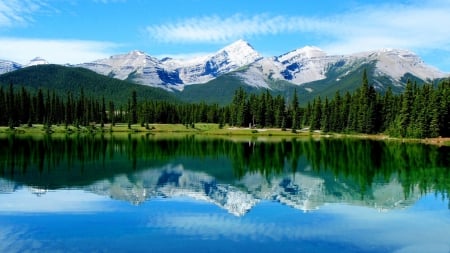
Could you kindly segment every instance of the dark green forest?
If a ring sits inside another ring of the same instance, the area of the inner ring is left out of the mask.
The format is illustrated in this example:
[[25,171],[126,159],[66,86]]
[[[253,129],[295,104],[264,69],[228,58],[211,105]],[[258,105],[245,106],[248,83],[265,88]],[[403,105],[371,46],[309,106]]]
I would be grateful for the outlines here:
[[76,126],[88,126],[94,124],[121,123],[148,125],[154,123],[163,123],[193,125],[198,122],[209,123],[218,123],[220,128],[226,125],[241,127],[278,128],[295,132],[300,129],[318,130],[325,132],[378,134],[385,133],[391,136],[420,138],[445,137],[450,136],[450,80],[443,80],[438,84],[427,84],[419,85],[408,80],[403,94],[394,94],[389,87],[385,93],[378,93],[369,82],[365,71],[362,77],[361,85],[355,92],[342,94],[337,91],[333,97],[316,97],[304,107],[300,106],[298,94],[294,92],[292,98],[286,98],[280,95],[274,95],[267,90],[258,94],[246,92],[242,87],[235,90],[232,102],[226,106],[203,103],[183,103],[168,99],[155,99],[136,89],[120,92],[122,100],[116,100],[114,96],[96,95],[85,92],[84,87],[74,94],[69,90],[66,94],[60,91],[26,88],[15,83],[8,86],[0,86],[0,125],[13,128],[23,124],[30,126],[34,124]]
[[101,75],[85,68],[77,67],[68,67],[57,65],[49,64],[47,65],[40,65],[28,67],[4,74],[0,76],[0,86],[8,87],[11,83],[17,88],[24,86],[30,93],[36,93],[40,89],[45,93],[48,91],[53,92],[61,98],[66,98],[70,91],[74,97],[79,97],[82,89],[86,97],[93,98],[99,98],[104,97],[108,100],[114,101],[117,105],[126,105],[129,95],[134,90],[139,93],[141,98],[152,100],[177,101],[174,95],[161,89],[138,84]]

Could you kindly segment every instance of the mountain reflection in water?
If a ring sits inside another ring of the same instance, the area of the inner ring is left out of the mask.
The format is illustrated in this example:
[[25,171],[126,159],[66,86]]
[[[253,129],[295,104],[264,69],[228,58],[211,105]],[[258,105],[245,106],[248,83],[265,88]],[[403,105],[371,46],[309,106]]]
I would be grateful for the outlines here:
[[315,210],[327,203],[344,203],[360,206],[367,206],[382,210],[407,207],[411,205],[424,194],[434,192],[447,200],[450,192],[450,151],[448,147],[365,140],[335,139],[290,139],[267,142],[256,139],[238,140],[223,138],[205,138],[190,135],[173,138],[161,138],[151,135],[120,137],[104,136],[83,136],[56,138],[49,136],[37,139],[12,136],[0,139],[0,193],[13,192],[24,187],[29,187],[37,194],[45,194],[46,190],[74,188],[137,204],[159,197],[188,197],[216,204],[235,216],[242,216],[262,200],[276,201],[303,211]]

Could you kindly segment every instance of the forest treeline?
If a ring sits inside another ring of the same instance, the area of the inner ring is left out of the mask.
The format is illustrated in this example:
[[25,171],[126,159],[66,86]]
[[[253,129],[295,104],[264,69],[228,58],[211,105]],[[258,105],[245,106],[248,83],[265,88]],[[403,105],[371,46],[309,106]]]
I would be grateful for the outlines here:
[[53,92],[40,89],[36,92],[31,92],[24,88],[15,87],[11,84],[8,88],[0,87],[0,124],[13,128],[22,124],[66,125],[85,126],[109,123],[113,125],[117,122],[147,126],[153,123],[184,124],[188,127],[194,127],[196,122],[218,123],[220,128],[226,125],[241,127],[275,128],[288,129],[294,132],[299,129],[320,130],[324,132],[365,133],[370,134],[385,133],[391,136],[422,138],[450,136],[450,80],[446,79],[436,85],[430,84],[418,85],[408,80],[403,94],[394,94],[390,88],[382,94],[378,92],[369,83],[366,72],[364,72],[361,86],[353,93],[347,92],[343,94],[337,91],[333,98],[326,98],[317,97],[305,107],[300,107],[296,91],[292,98],[287,99],[280,95],[274,96],[268,91],[257,94],[248,94],[241,88],[235,91],[232,103],[226,106],[202,103],[189,104],[150,100],[145,101],[139,100],[137,92],[133,91],[129,96],[127,105],[118,104],[113,101],[107,101],[103,98],[85,96],[83,90],[76,96],[69,92],[66,96],[60,96]]

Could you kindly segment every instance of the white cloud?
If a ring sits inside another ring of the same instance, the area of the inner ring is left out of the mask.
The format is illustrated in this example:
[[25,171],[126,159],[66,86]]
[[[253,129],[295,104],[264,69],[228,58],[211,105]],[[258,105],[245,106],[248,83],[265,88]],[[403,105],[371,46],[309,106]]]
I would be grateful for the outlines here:
[[34,57],[38,56],[45,59],[50,63],[61,64],[71,63],[72,64],[87,62],[108,57],[113,53],[113,49],[117,49],[120,45],[109,42],[78,40],[62,40],[40,39],[12,38],[0,38],[0,59],[11,60],[23,64],[27,63]]
[[257,36],[292,34],[308,35],[315,39],[323,48],[331,53],[346,53],[385,47],[391,47],[417,50],[438,49],[450,50],[450,30],[447,26],[450,22],[450,3],[446,1],[418,1],[404,4],[366,5],[347,13],[343,13],[339,15],[322,17],[292,16],[277,16],[266,14],[247,16],[239,14],[227,17],[221,17],[216,15],[192,18],[172,23],[148,26],[146,30],[150,37],[157,41],[167,43],[223,43],[242,38],[248,39]]
[[314,28],[313,26],[322,25],[318,23],[312,24],[306,19],[299,17],[292,17],[261,15],[256,15],[251,17],[247,17],[237,14],[230,17],[224,18],[217,16],[208,16],[184,20],[173,24],[158,25],[148,26],[146,29],[150,36],[159,41],[164,42],[192,42],[196,43],[211,42],[225,42],[238,39],[244,37],[248,37],[256,35],[273,35],[281,33],[302,30],[310,30]]
[[45,1],[41,0],[0,0],[0,27],[10,27],[20,25],[26,25],[31,22],[33,22],[32,14],[38,11],[42,8],[46,6]]

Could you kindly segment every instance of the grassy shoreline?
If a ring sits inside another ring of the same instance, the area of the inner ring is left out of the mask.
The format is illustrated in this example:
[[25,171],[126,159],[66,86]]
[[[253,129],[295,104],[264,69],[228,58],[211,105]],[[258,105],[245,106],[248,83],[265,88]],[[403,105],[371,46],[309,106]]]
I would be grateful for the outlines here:
[[240,128],[225,126],[220,129],[218,124],[206,123],[196,123],[193,127],[180,124],[150,124],[148,129],[138,124],[131,125],[130,129],[126,123],[121,123],[114,126],[106,123],[103,128],[99,124],[77,128],[73,126],[53,125],[49,130],[40,124],[36,124],[31,127],[26,125],[22,125],[13,129],[4,126],[0,128],[0,135],[6,135],[17,134],[26,136],[30,135],[35,136],[51,134],[56,135],[89,134],[93,135],[102,134],[124,135],[135,134],[152,134],[164,136],[165,135],[189,134],[205,136],[240,137],[263,138],[267,140],[280,138],[293,137],[328,138],[347,138],[368,139],[386,141],[417,142],[442,146],[450,146],[450,138],[428,138],[424,139],[404,138],[396,138],[381,134],[374,135],[353,133],[352,134],[336,133],[322,133],[318,131],[311,132],[306,129],[293,132],[289,128],[285,131],[278,128],[268,128],[258,129]]

